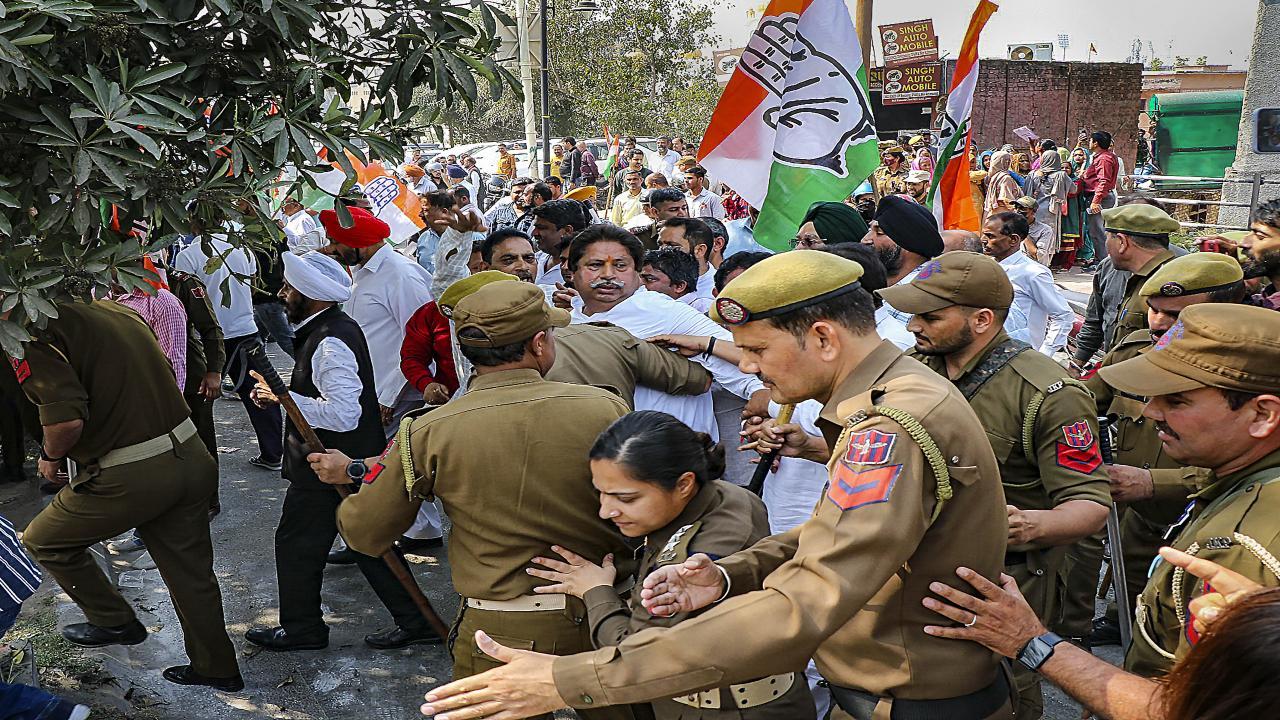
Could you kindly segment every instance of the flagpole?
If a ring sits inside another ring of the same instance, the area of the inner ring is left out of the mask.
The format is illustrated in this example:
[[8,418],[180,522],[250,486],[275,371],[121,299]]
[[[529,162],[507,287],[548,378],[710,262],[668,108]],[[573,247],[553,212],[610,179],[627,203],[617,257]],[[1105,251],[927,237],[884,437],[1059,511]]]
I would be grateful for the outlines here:
[[857,33],[863,56],[863,66],[870,78],[871,66],[871,34],[873,7],[873,0],[857,0],[856,11],[856,23]]

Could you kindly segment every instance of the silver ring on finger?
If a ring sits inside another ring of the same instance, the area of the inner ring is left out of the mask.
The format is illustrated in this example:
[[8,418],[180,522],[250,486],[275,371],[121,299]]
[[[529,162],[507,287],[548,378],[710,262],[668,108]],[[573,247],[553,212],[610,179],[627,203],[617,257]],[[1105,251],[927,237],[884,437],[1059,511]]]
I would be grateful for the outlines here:
[[965,624],[964,627],[972,627],[977,623],[978,617],[976,613],[975,613],[971,621]]

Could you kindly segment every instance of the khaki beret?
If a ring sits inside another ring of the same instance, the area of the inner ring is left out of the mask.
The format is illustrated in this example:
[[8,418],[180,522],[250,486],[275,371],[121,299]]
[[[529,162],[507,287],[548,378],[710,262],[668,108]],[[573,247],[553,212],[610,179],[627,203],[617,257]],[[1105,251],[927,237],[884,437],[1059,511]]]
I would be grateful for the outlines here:
[[524,341],[549,328],[568,326],[571,318],[569,311],[548,306],[543,290],[535,284],[523,282],[491,282],[459,300],[453,308],[451,318],[456,326],[459,345],[493,348]]
[[1135,203],[1102,210],[1105,231],[1140,236],[1162,238],[1180,229],[1179,223],[1164,211],[1154,206],[1143,203]]
[[1205,386],[1254,393],[1275,393],[1280,386],[1280,314],[1273,310],[1251,306],[1220,303],[1200,303],[1182,310],[1177,322],[1161,336],[1151,350],[1131,359],[1100,369],[1099,374],[1106,383],[1124,392],[1149,397],[1189,391]]
[[718,296],[709,314],[713,320],[722,324],[735,325],[782,315],[859,289],[863,268],[859,263],[829,253],[809,250],[799,250],[772,256],[751,267],[728,283]]
[[1013,287],[1004,270],[996,260],[981,254],[963,251],[957,251],[944,254],[923,264],[912,282],[881,289],[876,292],[893,307],[901,312],[916,314],[931,312],[955,305],[961,305],[978,308],[1002,309],[1010,307],[1013,299]]
[[1152,274],[1141,287],[1140,296],[1145,297],[1159,296],[1171,297],[1212,292],[1230,287],[1243,280],[1243,272],[1237,260],[1225,254],[1208,252],[1189,253],[1169,261]]
[[513,275],[494,270],[486,270],[474,274],[450,284],[437,300],[438,309],[446,317],[452,317],[453,310],[459,301],[492,282],[503,281],[519,281],[519,278]]

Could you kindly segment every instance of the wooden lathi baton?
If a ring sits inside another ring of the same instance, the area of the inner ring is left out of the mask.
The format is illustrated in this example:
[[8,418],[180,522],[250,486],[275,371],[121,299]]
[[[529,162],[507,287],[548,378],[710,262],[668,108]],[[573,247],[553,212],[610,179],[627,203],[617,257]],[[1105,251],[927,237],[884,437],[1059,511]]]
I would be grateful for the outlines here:
[[[321,441],[292,398],[288,388],[272,364],[261,341],[256,341],[247,347],[248,362],[262,377],[298,430],[309,451],[315,453],[325,453],[326,449]],[[402,559],[391,549],[380,556],[396,578],[408,593],[426,621],[442,640],[449,637],[449,629],[435,611]],[[344,499],[353,492],[345,485],[331,485]]]
[[[764,482],[771,469],[779,456],[781,447],[762,455],[747,489],[758,496],[762,494]],[[794,404],[783,404],[780,409],[776,425],[789,424],[794,408]]]

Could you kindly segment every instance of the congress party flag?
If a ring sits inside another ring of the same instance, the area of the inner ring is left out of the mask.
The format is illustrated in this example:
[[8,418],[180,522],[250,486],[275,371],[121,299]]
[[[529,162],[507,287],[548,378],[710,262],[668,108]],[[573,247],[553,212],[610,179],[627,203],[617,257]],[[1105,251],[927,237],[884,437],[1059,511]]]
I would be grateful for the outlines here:
[[[388,171],[381,162],[375,160],[365,164],[354,154],[347,152],[347,157],[356,172],[356,187],[370,202],[370,212],[390,226],[391,234],[389,239],[392,244],[401,244],[414,236],[424,228],[425,224],[421,217],[421,203],[417,195],[400,180]],[[332,208],[333,197],[339,194],[347,176],[339,164],[333,161],[333,170],[311,175],[318,189],[306,193],[302,199],[303,205],[315,209]]]
[[947,107],[939,135],[940,151],[926,205],[931,207],[941,229],[960,229],[979,232],[981,219],[972,201],[969,176],[971,145],[971,116],[974,91],[978,77],[978,42],[981,31],[998,6],[988,0],[980,0],[971,20],[960,50],[947,99]]
[[762,212],[754,228],[755,241],[773,250],[786,250],[811,202],[842,200],[880,164],[867,85],[867,74],[854,25],[843,0],[771,0],[720,99],[700,147],[700,161],[714,176],[725,181],[744,199]]

